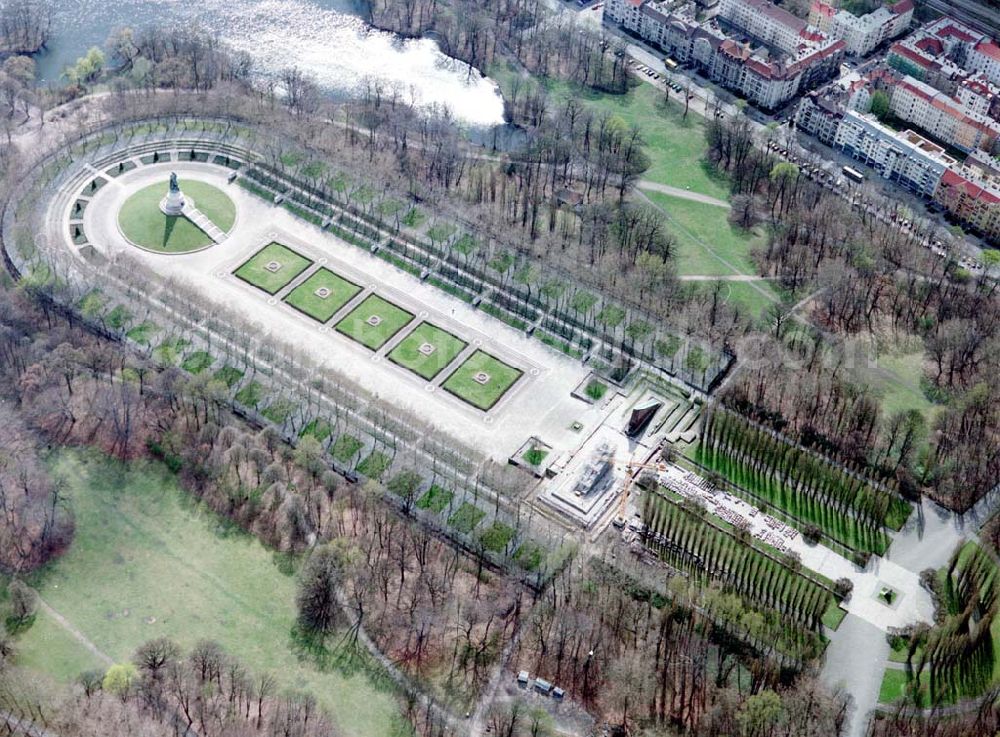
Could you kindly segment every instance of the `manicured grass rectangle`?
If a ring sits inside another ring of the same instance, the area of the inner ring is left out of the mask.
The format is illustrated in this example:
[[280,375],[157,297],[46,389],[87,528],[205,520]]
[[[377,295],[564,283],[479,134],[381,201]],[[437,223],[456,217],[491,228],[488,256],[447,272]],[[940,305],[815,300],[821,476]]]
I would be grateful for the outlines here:
[[837,601],[831,601],[823,615],[822,620],[823,624],[830,629],[834,630],[838,629],[841,623],[847,614],[846,610],[840,607]]
[[[296,278],[312,264],[311,260],[276,242],[272,242],[241,265],[234,273],[239,278],[271,295],[275,294]],[[267,267],[272,261],[279,265],[276,271],[271,271]]]
[[338,331],[373,350],[377,350],[387,342],[413,319],[413,315],[376,295],[370,295],[335,326]]
[[303,428],[298,436],[303,437],[310,436],[320,442],[324,441],[332,434],[332,428],[326,420],[320,419],[314,419]]
[[153,323],[145,322],[133,328],[126,333],[126,337],[142,345],[149,346],[152,335],[157,331],[157,327]]
[[513,558],[523,569],[530,571],[534,571],[539,568],[543,560],[544,552],[542,548],[536,543],[532,541],[525,541],[515,552]]
[[337,438],[330,449],[330,454],[338,461],[345,464],[350,463],[363,446],[363,443],[358,439],[348,434],[343,434]]
[[264,389],[258,382],[252,381],[237,392],[235,396],[236,401],[248,407],[255,407],[259,404],[263,397]]
[[905,670],[890,667],[886,669],[880,689],[879,701],[883,703],[891,703],[904,696],[908,680],[907,674]]
[[485,516],[485,512],[473,505],[467,502],[463,502],[459,508],[448,518],[448,525],[452,527],[461,533],[468,534],[472,532]]
[[[430,380],[451,363],[466,347],[467,343],[447,332],[428,323],[423,323],[416,328],[400,342],[398,346],[389,353],[389,359],[426,379]],[[420,352],[425,344],[433,347],[433,351],[429,353]]]
[[224,383],[231,388],[244,377],[244,372],[232,366],[226,365],[221,368],[215,373],[214,378]]
[[454,496],[453,492],[447,490],[437,485],[432,485],[428,490],[417,502],[417,507],[423,509],[439,514],[449,505]]
[[[297,287],[289,293],[285,300],[291,306],[320,322],[326,322],[342,307],[361,291],[361,287],[344,279],[327,268],[320,268]],[[327,290],[326,297],[316,293],[321,290]]]
[[182,364],[182,368],[186,371],[193,374],[198,374],[207,369],[211,366],[214,360],[208,352],[204,351],[196,351],[186,356]]
[[391,458],[388,456],[378,451],[374,451],[358,465],[357,471],[370,479],[379,480],[391,464]]
[[[482,350],[478,350],[447,378],[442,387],[465,401],[482,410],[488,410],[513,386],[524,372],[506,364]],[[485,382],[481,383],[475,379],[481,374],[486,374]]]
[[503,553],[514,537],[515,530],[510,526],[498,521],[496,521],[481,534],[480,539],[485,548],[493,552]]

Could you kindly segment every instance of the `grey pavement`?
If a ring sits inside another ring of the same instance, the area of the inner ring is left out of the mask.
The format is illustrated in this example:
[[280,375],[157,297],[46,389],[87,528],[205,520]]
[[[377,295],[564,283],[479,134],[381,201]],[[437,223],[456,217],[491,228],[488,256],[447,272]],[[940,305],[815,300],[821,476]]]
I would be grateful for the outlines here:
[[880,688],[890,649],[884,632],[874,625],[850,613],[842,622],[827,648],[825,662],[820,674],[822,681],[830,687],[840,689],[850,696],[853,702],[850,714],[846,737],[864,737],[867,731],[868,715],[877,704]]

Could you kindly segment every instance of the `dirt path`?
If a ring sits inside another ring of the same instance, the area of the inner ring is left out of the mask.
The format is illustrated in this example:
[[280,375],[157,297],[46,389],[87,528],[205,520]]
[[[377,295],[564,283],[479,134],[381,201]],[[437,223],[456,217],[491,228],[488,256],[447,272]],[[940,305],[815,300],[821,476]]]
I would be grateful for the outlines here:
[[96,657],[106,665],[110,666],[115,662],[112,658],[102,651],[67,619],[61,614],[53,608],[39,596],[38,602],[39,607],[75,639]]
[[638,182],[638,188],[654,191],[669,195],[675,197],[727,209],[731,209],[731,205],[727,202],[707,195],[649,180],[642,180]]
[[771,281],[778,279],[776,277],[760,276],[745,274],[737,274],[735,275],[682,275],[677,277],[679,281],[701,281],[742,282]]

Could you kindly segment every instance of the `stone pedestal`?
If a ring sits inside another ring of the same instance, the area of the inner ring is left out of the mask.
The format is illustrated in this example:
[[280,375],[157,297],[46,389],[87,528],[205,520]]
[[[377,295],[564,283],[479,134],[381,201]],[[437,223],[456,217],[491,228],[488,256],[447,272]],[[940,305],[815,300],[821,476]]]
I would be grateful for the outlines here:
[[179,189],[169,191],[167,196],[160,203],[161,210],[168,216],[178,216],[182,215],[185,204],[185,197],[181,191]]

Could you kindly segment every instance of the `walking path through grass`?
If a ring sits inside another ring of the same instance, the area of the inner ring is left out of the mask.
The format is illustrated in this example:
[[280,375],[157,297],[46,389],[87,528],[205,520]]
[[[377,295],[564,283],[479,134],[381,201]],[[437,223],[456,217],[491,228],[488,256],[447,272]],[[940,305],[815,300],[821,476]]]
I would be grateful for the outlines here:
[[95,650],[120,662],[128,659],[140,643],[166,635],[187,649],[201,639],[215,640],[254,672],[272,672],[282,687],[309,691],[330,714],[343,733],[363,737],[394,737],[406,731],[394,698],[354,664],[354,672],[332,667],[321,671],[311,659],[297,657],[292,639],[295,616],[295,561],[267,549],[257,541],[191,499],[161,465],[141,461],[125,467],[95,453],[59,451],[50,462],[54,473],[66,479],[76,522],[75,540],[66,554],[34,576],[30,582],[76,637],[48,637],[32,628],[22,638],[32,664],[59,682],[71,682],[89,642]]
[[680,198],[727,209],[731,209],[730,203],[726,201],[699,193],[649,180],[642,180],[638,182],[638,188],[659,192]]

